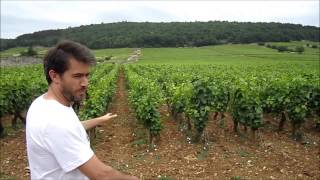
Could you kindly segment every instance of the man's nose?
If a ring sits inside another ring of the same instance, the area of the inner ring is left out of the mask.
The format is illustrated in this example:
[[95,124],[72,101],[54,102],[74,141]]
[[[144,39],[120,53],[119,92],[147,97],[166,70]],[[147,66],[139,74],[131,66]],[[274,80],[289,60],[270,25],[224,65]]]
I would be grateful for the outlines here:
[[83,79],[82,77],[81,86],[83,87],[87,87],[89,82],[88,77],[84,77]]

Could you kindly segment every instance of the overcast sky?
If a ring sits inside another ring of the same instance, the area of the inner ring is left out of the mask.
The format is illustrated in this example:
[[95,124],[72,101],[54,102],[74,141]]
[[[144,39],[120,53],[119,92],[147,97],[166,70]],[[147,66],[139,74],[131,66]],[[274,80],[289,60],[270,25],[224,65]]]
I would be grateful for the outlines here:
[[146,22],[144,21],[155,22],[188,21],[200,21],[219,20],[247,22],[273,22],[290,23],[306,25],[319,26],[319,0],[306,0],[300,1],[296,0],[268,1],[259,0],[243,1],[165,1],[85,1],[77,1],[73,0],[65,1],[23,1],[1,0],[1,38],[15,38],[20,35],[42,30],[66,28],[70,26],[72,27],[89,24],[106,23],[123,21]]

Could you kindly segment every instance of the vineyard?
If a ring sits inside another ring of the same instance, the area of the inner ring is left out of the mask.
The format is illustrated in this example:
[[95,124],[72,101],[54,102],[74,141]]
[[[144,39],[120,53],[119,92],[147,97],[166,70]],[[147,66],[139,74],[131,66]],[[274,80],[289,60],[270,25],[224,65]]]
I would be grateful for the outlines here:
[[[98,155],[108,163],[118,169],[147,179],[221,179],[240,178],[251,179],[273,179],[290,177],[304,179],[320,179],[319,163],[319,154],[315,152],[319,147],[320,109],[320,84],[318,51],[307,52],[302,63],[298,54],[278,54],[290,58],[286,61],[274,62],[269,57],[273,57],[277,54],[266,48],[261,54],[258,46],[250,47],[246,45],[247,54],[242,56],[236,47],[213,51],[209,48],[198,49],[203,55],[188,53],[180,58],[186,57],[186,63],[167,63],[171,52],[186,51],[185,49],[163,49],[162,55],[153,48],[142,51],[141,61],[132,64],[108,63],[103,51],[96,51],[100,57],[99,63],[91,69],[90,84],[87,97],[82,104],[75,104],[74,107],[81,120],[93,118],[109,112],[121,113],[119,121],[102,127],[98,127],[89,133]],[[18,118],[24,123],[24,113],[34,99],[46,91],[47,86],[41,64],[23,67],[11,67],[1,68],[0,100],[1,134],[7,134],[9,121],[16,127]],[[270,157],[281,157],[284,151],[287,157],[291,152],[285,150],[284,147],[291,147],[295,153],[283,161],[288,162],[274,169],[279,161]],[[9,166],[1,169],[0,175],[13,176],[27,178],[23,168],[16,173],[9,173]],[[128,57],[129,49],[119,50],[115,62]],[[10,161],[6,156],[9,152],[1,153],[1,166]],[[206,63],[211,52],[217,59],[216,63]],[[190,63],[196,55],[203,59],[203,63]],[[0,142],[2,147],[10,143],[10,135]],[[149,160],[151,164],[145,175],[143,170]],[[232,59],[238,56],[246,60],[237,62]],[[159,63],[159,54],[165,58],[165,63]],[[267,58],[266,62],[259,64],[261,57]],[[303,159],[304,154],[308,161],[303,162],[295,162]],[[231,60],[221,64],[223,58]],[[180,57],[171,54],[171,58]],[[108,156],[108,150],[114,157]],[[267,154],[266,149],[274,154]],[[295,169],[300,169],[296,175]],[[146,62],[149,57],[151,63]],[[270,158],[270,163],[265,163]],[[253,160],[256,164],[252,165]]]
[[[125,68],[128,76],[129,91],[132,103],[134,105],[137,116],[149,130],[151,137],[159,134],[162,126],[159,120],[159,114],[157,110],[164,101],[173,117],[176,119],[183,114],[182,118],[186,119],[185,126],[190,131],[192,126],[196,131],[195,141],[198,141],[206,127],[210,114],[214,113],[214,120],[220,114],[220,123],[223,129],[225,122],[225,113],[231,113],[235,132],[239,131],[238,125],[242,125],[245,131],[250,128],[254,137],[255,131],[264,126],[263,118],[263,113],[271,113],[277,116],[281,116],[278,129],[282,131],[284,122],[292,123],[292,134],[294,138],[301,139],[301,134],[299,130],[302,124],[308,116],[320,116],[320,88],[319,84],[320,80],[317,71],[305,73],[302,67],[295,69],[289,65],[277,66],[278,72],[273,71],[274,66],[254,66],[238,67],[218,66],[214,65],[210,66],[189,65],[183,66],[157,65],[132,65]],[[320,125],[319,117],[313,122],[316,127]]]

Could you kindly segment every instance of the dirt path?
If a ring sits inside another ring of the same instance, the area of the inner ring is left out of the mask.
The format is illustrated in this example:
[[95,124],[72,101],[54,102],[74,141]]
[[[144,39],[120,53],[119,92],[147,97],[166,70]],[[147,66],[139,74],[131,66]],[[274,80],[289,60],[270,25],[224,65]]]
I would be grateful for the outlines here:
[[142,49],[138,48],[134,50],[132,54],[128,57],[127,61],[123,62],[126,63],[133,63],[138,61],[140,56],[141,56],[141,50]]
[[114,113],[118,115],[118,117],[98,128],[98,137],[96,145],[94,147],[97,156],[107,164],[119,170],[124,171],[132,164],[128,159],[132,159],[132,155],[133,149],[131,146],[131,142],[133,141],[133,129],[132,123],[134,120],[134,115],[130,112],[128,103],[127,98],[127,93],[125,90],[125,82],[123,70],[121,70],[119,76],[117,83],[117,90],[112,103],[109,105],[108,112]]

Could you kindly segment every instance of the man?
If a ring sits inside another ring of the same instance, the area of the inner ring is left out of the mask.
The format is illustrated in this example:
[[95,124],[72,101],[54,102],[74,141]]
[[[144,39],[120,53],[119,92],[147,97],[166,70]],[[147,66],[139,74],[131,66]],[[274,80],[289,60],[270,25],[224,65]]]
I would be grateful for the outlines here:
[[53,48],[49,50],[44,59],[44,72],[49,85],[46,93],[34,100],[29,109],[27,115],[26,135],[28,159],[31,173],[31,179],[49,179],[56,180],[61,179],[80,180],[89,178],[98,180],[111,179],[127,179],[133,180],[137,179],[136,177],[125,175],[106,165],[97,158],[92,150],[85,130],[92,128],[109,120],[117,116],[110,113],[94,119],[80,122],[72,107],[72,103],[81,101],[85,97],[88,85],[89,68],[94,62],[94,58],[87,47],[71,41],[63,41]]

